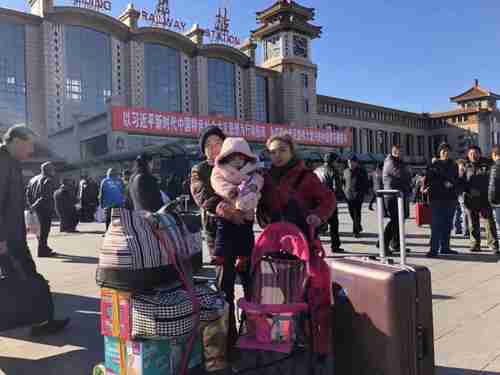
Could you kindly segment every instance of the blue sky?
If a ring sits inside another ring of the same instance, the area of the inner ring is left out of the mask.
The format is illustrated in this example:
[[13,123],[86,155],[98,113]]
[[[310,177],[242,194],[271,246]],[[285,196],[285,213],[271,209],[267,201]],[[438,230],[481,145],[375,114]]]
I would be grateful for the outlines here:
[[[322,39],[314,41],[313,58],[319,68],[318,93],[418,112],[442,111],[453,107],[448,97],[456,95],[471,87],[475,78],[479,79],[481,86],[500,93],[500,1],[492,0],[463,1],[459,0],[421,0],[417,1],[399,0],[353,0],[349,1],[327,0],[300,0],[301,4],[316,8],[316,24],[323,26]],[[243,39],[249,36],[249,31],[256,27],[255,12],[271,5],[274,0],[170,0],[171,11],[177,17],[187,21],[188,25],[196,23],[206,27],[214,23],[215,10],[218,6],[229,5],[232,31]],[[27,10],[26,2],[21,0],[0,0],[0,6],[20,10]],[[129,0],[113,0],[113,15],[119,15]],[[134,0],[135,8],[154,8],[155,0]],[[73,0],[56,0],[56,5],[71,4]]]

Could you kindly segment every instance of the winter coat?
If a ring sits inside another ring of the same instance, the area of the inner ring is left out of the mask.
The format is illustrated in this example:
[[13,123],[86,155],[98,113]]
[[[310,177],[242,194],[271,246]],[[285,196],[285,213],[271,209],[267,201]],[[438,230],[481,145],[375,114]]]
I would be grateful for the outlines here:
[[442,161],[444,160],[437,160],[429,167],[426,176],[424,189],[428,188],[430,201],[452,201],[457,200],[458,187],[459,183],[458,176],[458,167],[454,161],[450,160]]
[[204,161],[192,167],[190,181],[190,187],[191,193],[195,202],[200,209],[210,214],[215,215],[217,206],[223,199],[216,194],[211,184],[211,177],[213,166],[208,161]]
[[125,190],[123,181],[120,178],[116,177],[107,176],[101,183],[99,197],[100,195],[100,204],[102,208],[123,207],[125,202]]
[[26,191],[26,199],[29,205],[34,209],[41,212],[52,215],[54,211],[54,201],[53,196],[55,189],[53,178],[49,176],[42,173],[32,178],[29,182]]
[[7,241],[8,248],[14,250],[21,247],[27,249],[25,220],[24,216],[25,198],[21,164],[8,153],[6,146],[0,146],[0,241]]
[[496,207],[500,207],[500,159],[494,162],[491,168],[489,180],[488,195],[488,199],[491,205]]
[[[259,203],[258,209],[259,225],[264,226],[271,223],[284,220],[294,223],[307,235],[309,231],[305,223],[305,218],[312,214],[316,215],[324,222],[332,215],[336,208],[336,198],[334,193],[326,187],[312,171],[307,170],[303,161],[300,161],[293,166],[282,176],[277,179],[273,178],[273,167],[264,175],[264,183],[262,191],[262,197]],[[289,212],[293,216],[292,210],[303,216],[297,218],[287,217]],[[296,209],[292,208],[296,204]]]
[[406,167],[406,164],[399,158],[395,158],[389,154],[384,163],[382,175],[384,189],[389,189],[400,190],[407,194],[411,191],[411,179]]
[[314,172],[325,186],[335,193],[337,201],[343,199],[342,178],[340,174],[336,168],[328,165],[329,164],[325,164],[313,170]]
[[469,161],[465,166],[465,170],[459,178],[464,191],[464,201],[465,207],[471,210],[478,210],[489,207],[488,194],[488,189],[490,177],[490,168],[486,159],[481,159],[477,162],[473,163]]
[[136,173],[130,179],[128,187],[128,191],[129,201],[127,205],[134,210],[143,210],[151,212],[156,212],[164,205],[160,190],[158,181],[155,176],[149,173]]
[[66,185],[62,185],[59,189],[57,189],[54,193],[55,210],[59,217],[61,222],[61,228],[67,230],[74,230],[78,222],[78,215],[76,207],[77,200],[70,186]]
[[362,166],[357,166],[357,168],[353,169],[348,168],[344,170],[344,193],[347,200],[351,201],[360,200],[362,201],[367,193],[368,192],[369,184],[368,176],[366,171]]
[[[256,207],[261,196],[260,191],[263,185],[263,178],[256,171],[257,167],[255,155],[251,151],[246,141],[241,138],[227,138],[224,142],[220,153],[215,162],[211,177],[211,184],[215,192],[238,210],[244,211],[246,220],[253,221]],[[226,158],[235,153],[240,153],[252,159],[253,160],[248,162],[239,170],[224,162]],[[234,191],[238,192],[236,196],[231,196]]]
[[382,172],[383,171],[377,170],[373,172],[372,177],[372,190],[375,192],[383,188]]
[[99,203],[98,197],[99,193],[99,187],[95,181],[91,179],[82,179],[79,184],[78,198],[83,206],[97,207]]

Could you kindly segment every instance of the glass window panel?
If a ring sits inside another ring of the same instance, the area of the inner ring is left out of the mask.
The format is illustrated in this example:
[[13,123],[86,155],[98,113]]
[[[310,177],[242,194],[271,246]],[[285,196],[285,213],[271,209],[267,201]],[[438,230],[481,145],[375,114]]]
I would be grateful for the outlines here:
[[209,98],[208,102],[209,108],[209,115],[219,115],[232,118],[236,117],[235,78],[235,65],[222,59],[210,58],[208,60],[208,90]]
[[267,77],[257,75],[256,78],[256,119],[257,121],[266,123],[269,122],[268,113],[268,81]]
[[26,123],[26,92],[25,69],[25,30],[23,25],[7,23],[0,23],[0,53],[0,128],[6,128],[16,124]]
[[66,78],[66,103],[71,106],[72,110],[80,113],[84,115],[93,115],[107,110],[105,100],[112,95],[111,56],[111,44],[110,35],[83,27],[66,25],[65,30],[66,64],[67,69]]
[[145,44],[145,84],[146,88],[145,99],[145,103],[147,107],[155,110],[167,112],[181,112],[181,88],[180,65],[180,53],[175,49],[156,44]]

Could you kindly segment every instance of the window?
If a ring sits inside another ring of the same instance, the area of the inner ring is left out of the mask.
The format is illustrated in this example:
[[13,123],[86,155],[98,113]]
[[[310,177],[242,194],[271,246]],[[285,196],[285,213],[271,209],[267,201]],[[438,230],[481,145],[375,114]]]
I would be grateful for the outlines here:
[[305,113],[309,113],[310,109],[309,105],[309,101],[310,100],[306,99],[304,101],[304,111]]
[[232,118],[236,118],[235,77],[235,65],[224,60],[215,58],[208,58],[208,77],[209,105],[209,115],[218,115]]
[[268,78],[264,76],[257,75],[256,78],[256,119],[257,121],[266,123],[269,122],[268,111]]
[[308,74],[306,73],[302,73],[301,76],[302,76],[302,80],[303,88],[307,88],[309,87]]
[[25,69],[25,38],[24,25],[13,24],[0,22],[0,49],[2,52],[0,55],[0,128],[6,128],[16,124],[26,123],[26,92]]
[[101,156],[107,154],[108,152],[107,135],[104,134],[81,142],[81,153],[82,159],[86,160]]
[[65,76],[66,103],[71,112],[86,115],[92,115],[106,111],[106,106],[105,102],[112,92],[111,64],[112,66],[111,51],[111,40],[109,35],[90,29],[78,26],[65,25],[65,32],[66,58],[66,78]]
[[352,128],[352,142],[353,140],[352,147],[352,152],[356,153],[358,150],[358,135],[357,128]]
[[406,155],[409,156],[413,155],[414,153],[414,139],[413,135],[409,134],[406,134],[405,138],[405,145]]
[[425,144],[425,136],[417,136],[417,155],[420,156],[424,156]]
[[374,151],[374,145],[373,134],[373,130],[367,130],[367,140],[368,152],[373,153]]
[[155,44],[145,44],[144,53],[145,103],[146,107],[159,111],[168,112],[182,112],[181,99],[180,57],[179,52],[175,49]]

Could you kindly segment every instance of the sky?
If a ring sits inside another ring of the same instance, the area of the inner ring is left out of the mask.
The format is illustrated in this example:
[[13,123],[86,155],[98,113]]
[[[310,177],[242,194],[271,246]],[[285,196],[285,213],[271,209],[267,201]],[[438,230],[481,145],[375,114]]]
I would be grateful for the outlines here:
[[[329,0],[299,0],[300,4],[317,9],[315,24],[323,27],[322,37],[313,41],[313,62],[318,65],[318,93],[367,103],[416,112],[446,111],[455,107],[448,99],[469,89],[477,77],[482,87],[500,94],[500,1],[494,0],[465,1],[461,0],[353,0],[349,1]],[[232,33],[243,39],[250,37],[250,31],[256,28],[255,12],[270,6],[276,0],[170,0],[171,14],[187,22],[188,27],[196,23],[203,27],[213,27],[217,7],[227,6],[230,12]],[[0,6],[27,12],[26,0],[0,0]],[[130,0],[112,0],[112,16],[119,16]],[[136,9],[154,9],[155,0],[133,0]],[[56,5],[71,5],[73,0],[55,0]]]

